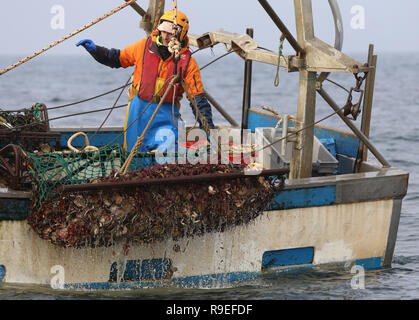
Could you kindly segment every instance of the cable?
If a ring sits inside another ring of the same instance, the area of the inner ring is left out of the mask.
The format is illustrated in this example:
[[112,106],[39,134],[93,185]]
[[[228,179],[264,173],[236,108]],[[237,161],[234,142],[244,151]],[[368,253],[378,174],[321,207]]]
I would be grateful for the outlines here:
[[344,90],[348,93],[350,93],[350,91],[341,85],[327,78],[324,80],[328,81]]
[[[133,84],[131,83],[125,85],[120,87],[106,92],[96,96],[79,101],[59,106],[46,108],[46,110],[53,110],[67,107],[82,103],[96,99],[109,94],[117,91],[124,88],[128,85]],[[21,109],[17,110],[3,110],[1,111],[11,113],[16,112],[23,112],[26,110],[24,109]]]
[[108,114],[97,130],[95,132],[90,139],[91,140],[93,139],[102,128],[105,123],[108,119],[116,105],[125,89],[129,84],[131,78],[133,74],[128,78],[128,79],[125,85],[120,92],[118,96]]
[[274,141],[274,142],[271,143],[256,151],[254,152],[259,152],[283,140],[298,134],[298,133],[303,131],[309,128],[314,126],[319,123],[326,120],[336,114],[343,110],[345,107],[344,105],[343,107],[339,109],[325,117],[309,125],[294,132],[293,132],[286,136]]
[[240,50],[238,49],[236,50],[232,50],[215,59],[207,64],[200,68],[200,70],[203,70],[204,69],[215,62],[228,55],[232,53],[233,52]]

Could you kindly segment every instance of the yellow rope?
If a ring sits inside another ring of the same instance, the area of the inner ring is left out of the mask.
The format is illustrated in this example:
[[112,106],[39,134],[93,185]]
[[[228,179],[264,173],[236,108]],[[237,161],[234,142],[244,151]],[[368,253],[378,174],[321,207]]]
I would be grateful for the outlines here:
[[103,16],[99,18],[80,28],[64,37],[47,46],[27,57],[12,65],[1,71],[0,70],[0,75],[2,75],[7,72],[32,59],[42,53],[48,50],[62,42],[68,39],[90,27],[99,22],[118,12],[128,6],[135,2],[137,0],[130,0],[130,1],[112,10]]

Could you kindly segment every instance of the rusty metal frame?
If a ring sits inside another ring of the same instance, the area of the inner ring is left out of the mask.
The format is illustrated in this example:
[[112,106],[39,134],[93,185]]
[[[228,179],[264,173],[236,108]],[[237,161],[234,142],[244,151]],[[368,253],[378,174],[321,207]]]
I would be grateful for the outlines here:
[[[0,170],[4,170],[10,179],[10,187],[13,189],[18,189],[22,185],[22,181],[21,181],[24,170],[23,169],[23,161],[25,157],[20,147],[10,144],[0,150]],[[6,156],[8,152],[13,152],[14,158],[14,166],[10,165],[10,162]]]
[[247,174],[243,172],[237,173],[227,173],[205,174],[190,176],[185,176],[166,178],[148,179],[113,182],[109,182],[69,185],[62,185],[58,187],[59,192],[68,193],[66,192],[85,191],[103,190],[110,189],[123,189],[156,185],[182,184],[187,183],[203,183],[211,181],[236,179],[241,178],[252,178],[252,179],[264,176],[272,176],[285,175],[289,173],[289,168],[282,168],[280,169],[276,169],[264,170],[256,175]]

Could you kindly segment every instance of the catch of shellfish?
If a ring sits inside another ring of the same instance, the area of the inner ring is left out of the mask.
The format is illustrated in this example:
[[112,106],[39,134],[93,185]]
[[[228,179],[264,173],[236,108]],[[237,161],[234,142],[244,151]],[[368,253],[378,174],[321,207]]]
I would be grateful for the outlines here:
[[[153,243],[171,238],[176,240],[182,237],[200,236],[208,232],[223,232],[227,228],[248,223],[257,217],[271,200],[275,190],[270,178],[246,176],[241,178],[217,180],[209,182],[200,182],[199,179],[192,182],[177,184],[156,184],[120,190],[78,191],[58,195],[56,199],[42,202],[41,206],[30,215],[28,222],[40,237],[62,247],[92,247],[109,246],[118,241],[129,241],[139,243]],[[179,177],[197,175],[243,172],[245,165],[224,165],[216,164],[182,165],[168,164],[148,167],[140,170],[134,170],[123,176],[113,174],[108,177],[89,182],[89,183],[131,181]]]

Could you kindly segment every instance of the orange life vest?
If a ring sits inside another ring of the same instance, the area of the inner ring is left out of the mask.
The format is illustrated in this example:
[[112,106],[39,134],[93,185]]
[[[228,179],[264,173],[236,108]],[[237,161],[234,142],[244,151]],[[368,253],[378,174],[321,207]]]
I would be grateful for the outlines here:
[[[156,81],[158,80],[159,70],[159,66],[162,59],[159,55],[151,51],[152,40],[150,36],[147,40],[144,50],[142,66],[142,71],[138,95],[142,99],[146,101],[153,101],[157,102],[161,99],[156,99],[165,93],[170,81],[170,77],[174,74],[175,64],[173,60],[170,62],[163,89],[156,93]],[[182,77],[185,76],[191,58],[191,54],[190,50],[185,50],[180,56],[177,65],[177,75],[182,71]],[[175,84],[176,92],[176,98],[181,98],[183,93],[182,87],[179,83]],[[171,88],[164,102],[167,103],[172,103],[173,99],[173,88]]]

